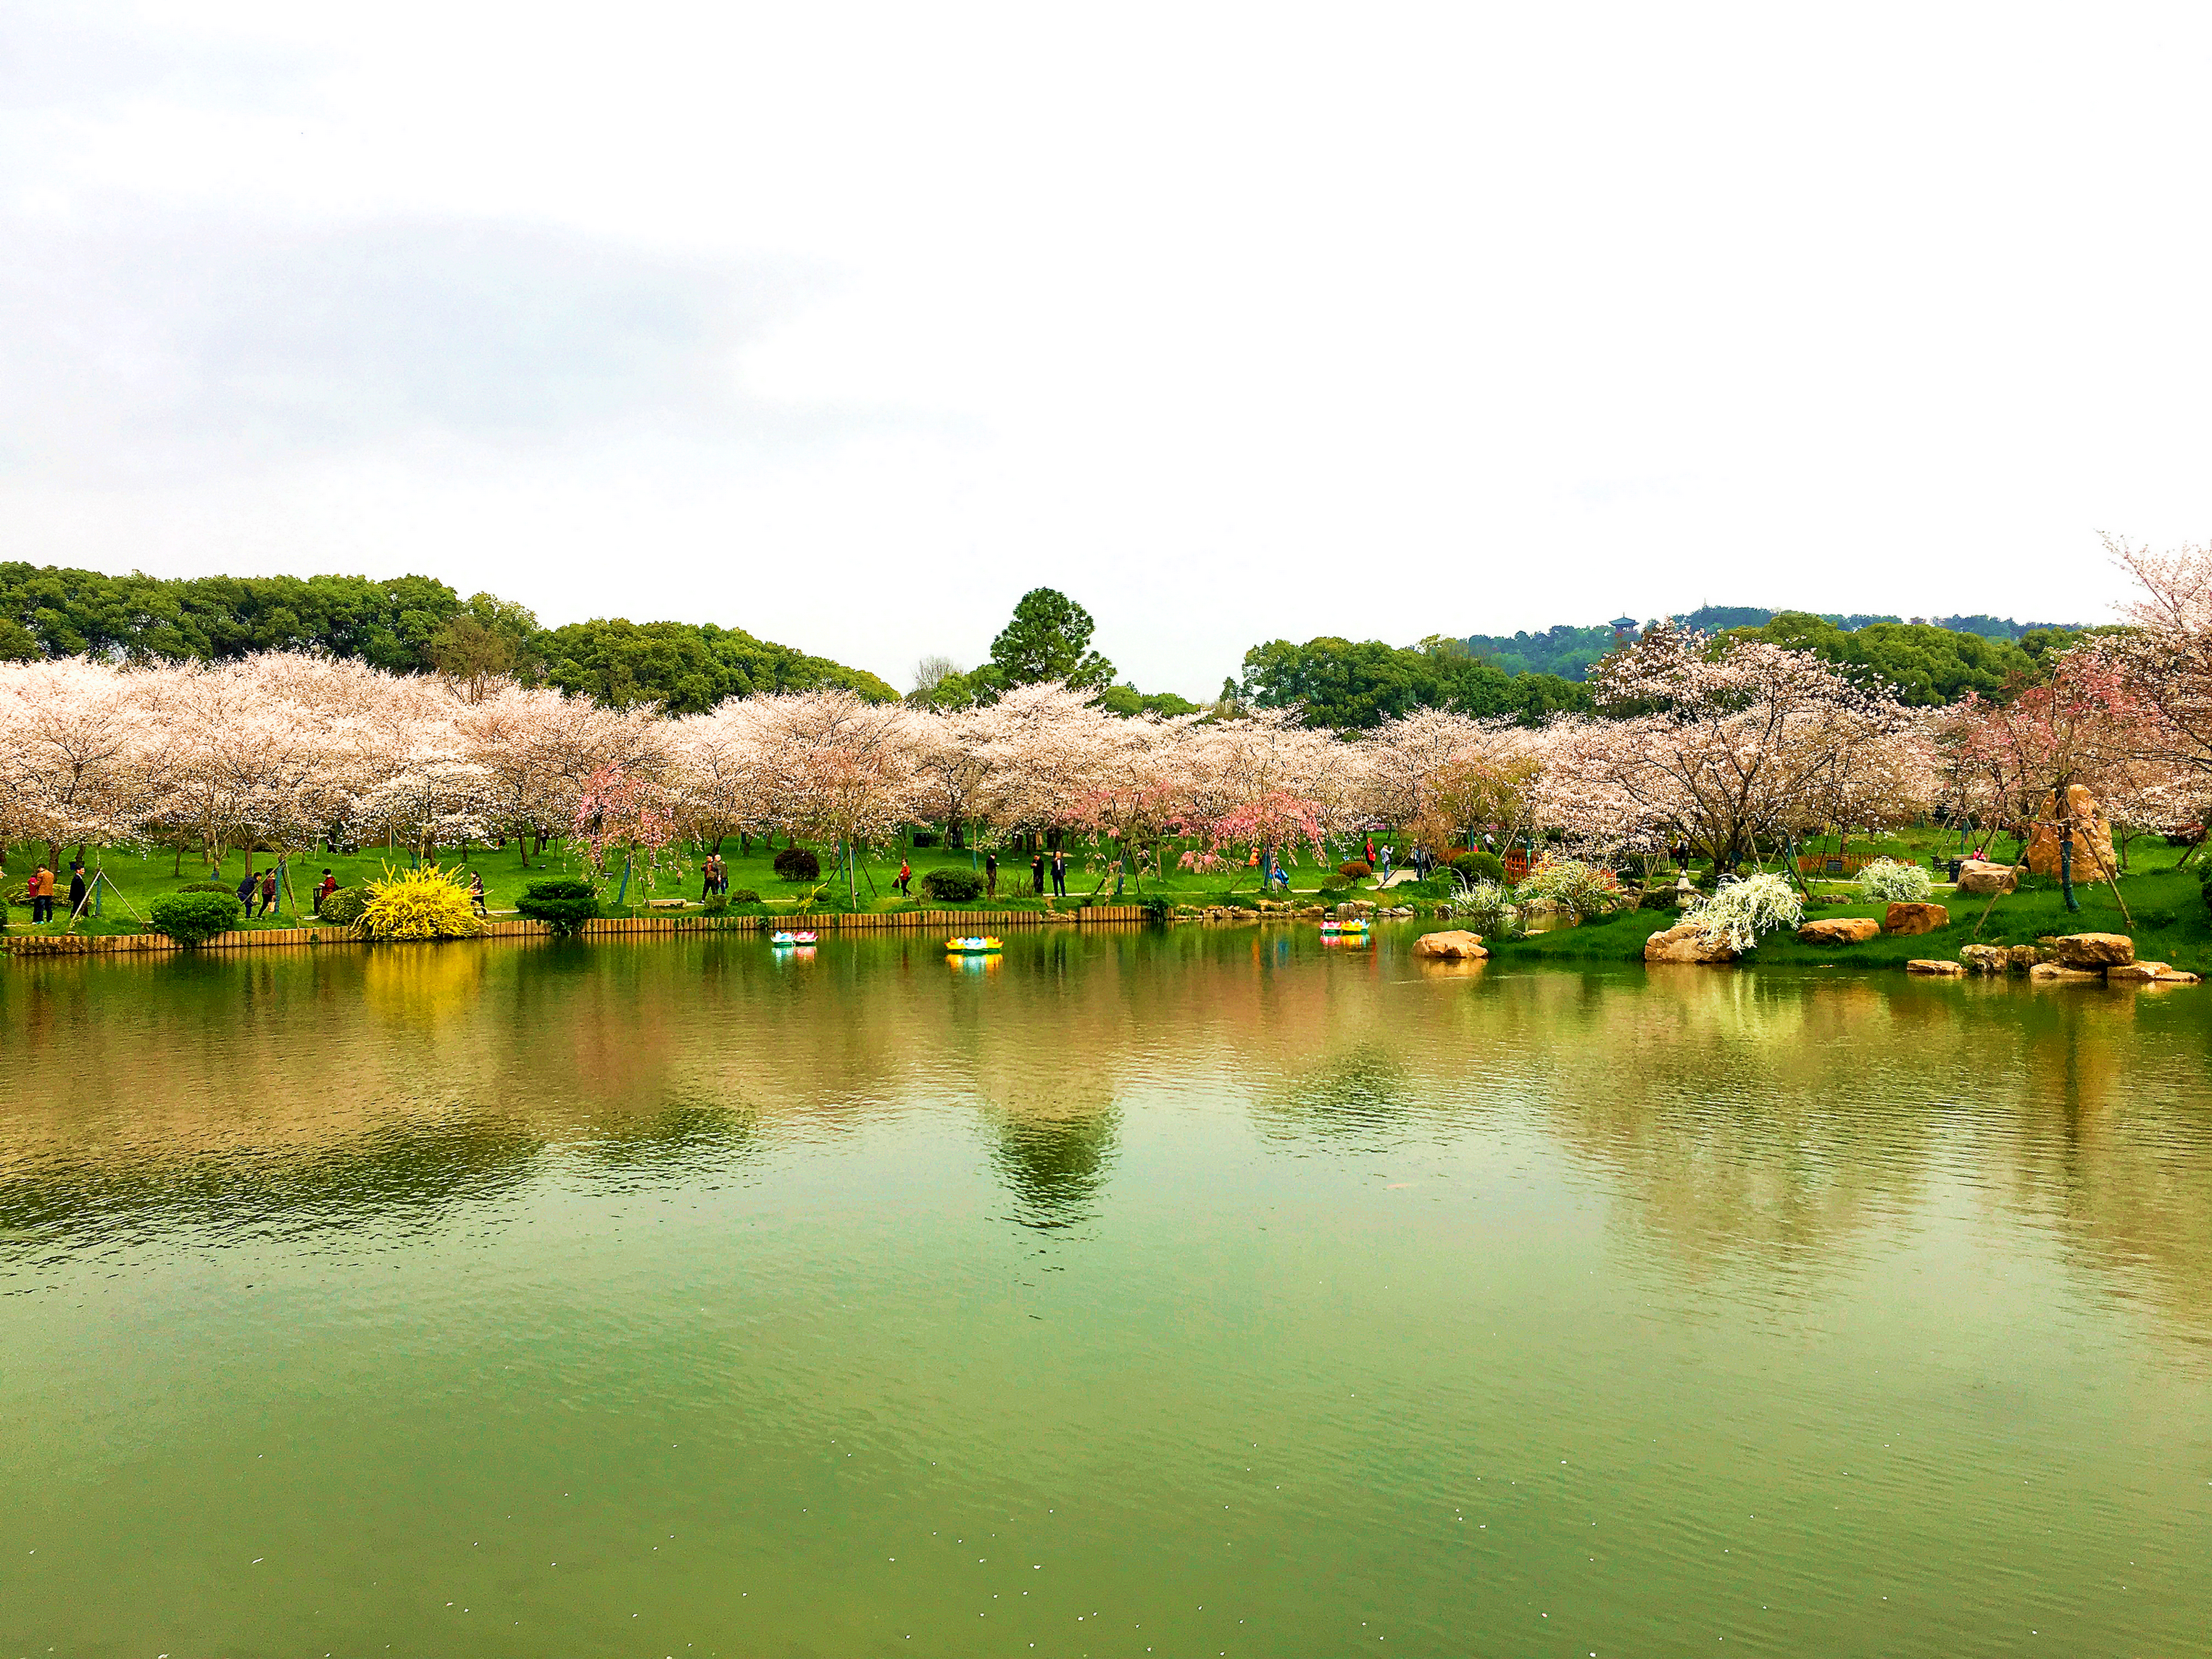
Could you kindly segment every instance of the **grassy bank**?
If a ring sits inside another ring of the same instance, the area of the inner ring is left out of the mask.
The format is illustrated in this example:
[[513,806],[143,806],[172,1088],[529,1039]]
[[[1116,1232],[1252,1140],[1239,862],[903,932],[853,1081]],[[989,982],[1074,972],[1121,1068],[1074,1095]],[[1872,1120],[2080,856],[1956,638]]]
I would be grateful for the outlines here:
[[[2000,896],[1978,935],[1974,927],[1989,900],[1939,890],[1935,898],[1950,911],[1951,924],[1928,935],[1881,936],[1856,945],[1820,946],[1803,944],[1787,933],[1771,936],[1745,959],[1749,962],[1895,969],[1915,958],[1954,958],[1966,944],[2029,944],[2051,934],[2096,931],[2131,933],[2140,958],[2166,961],[2189,971],[2212,973],[2212,921],[2193,871],[2165,869],[2123,878],[2119,885],[2136,921],[2130,927],[2107,887],[2077,888],[2082,908],[2069,914],[2055,884],[2036,883],[2025,891]],[[1674,911],[1644,909],[1623,914],[1601,921],[1492,945],[1495,956],[1506,960],[1640,960],[1647,937],[1679,919]],[[1807,919],[1861,916],[1881,919],[1886,905],[1832,902],[1808,908]]]
[[[749,854],[731,840],[722,849],[732,889],[756,891],[762,902],[734,903],[732,915],[787,916],[813,888],[817,911],[890,911],[953,908],[1042,911],[1054,902],[1031,894],[1029,855],[1002,852],[997,896],[953,907],[925,897],[921,878],[933,868],[969,869],[981,862],[966,850],[931,847],[911,850],[914,897],[901,900],[892,884],[900,856],[864,859],[858,872],[858,905],[848,901],[844,871],[830,866],[826,853],[819,882],[794,884],[776,876],[771,850],[757,842]],[[103,894],[100,915],[80,921],[75,932],[93,933],[132,932],[153,901],[194,884],[214,881],[233,888],[246,872],[245,855],[234,851],[212,868],[188,853],[179,867],[173,851],[88,850],[87,865],[100,865],[118,891]],[[1250,899],[1259,892],[1256,870],[1198,876],[1182,872],[1126,887],[1115,900],[1113,881],[1071,855],[1064,909],[1095,895],[1099,902],[1134,902],[1157,893],[1178,904],[1210,904],[1227,895]],[[509,913],[529,883],[549,876],[585,874],[583,861],[557,846],[531,854],[526,867],[519,844],[500,848],[445,849],[438,855],[447,869],[481,872],[491,911]],[[311,854],[292,860],[289,872],[296,891],[282,895],[277,915],[245,926],[291,927],[312,923],[312,890],[328,867],[343,887],[380,877],[387,865],[408,867],[409,855],[374,847],[353,854]],[[609,915],[647,915],[651,899],[684,898],[695,914],[702,894],[701,854],[694,852],[651,881],[641,872],[635,875],[621,904],[615,903],[617,884],[610,884],[605,908]],[[12,890],[46,856],[43,845],[23,844],[9,849],[5,881]],[[1294,895],[1311,898],[1325,871],[1310,863],[1290,868]],[[60,932],[61,922],[31,930],[27,906],[15,905],[8,913],[15,932]],[[57,904],[66,912],[67,849]],[[258,871],[272,861],[264,853],[253,860]]]

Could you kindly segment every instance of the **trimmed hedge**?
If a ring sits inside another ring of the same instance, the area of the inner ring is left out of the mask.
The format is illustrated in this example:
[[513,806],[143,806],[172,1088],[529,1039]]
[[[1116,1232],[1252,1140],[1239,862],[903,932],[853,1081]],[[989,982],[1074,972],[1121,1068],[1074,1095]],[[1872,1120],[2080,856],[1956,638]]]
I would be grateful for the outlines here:
[[325,923],[349,927],[358,922],[368,902],[368,895],[365,886],[355,886],[335,889],[325,898],[318,914]]
[[234,927],[240,918],[240,906],[235,897],[226,892],[199,892],[175,894],[155,900],[149,908],[149,919],[151,927],[184,946],[195,947]]
[[1504,885],[1505,877],[1503,863],[1497,856],[1486,851],[1475,850],[1456,856],[1450,860],[1449,867],[1454,873],[1467,881],[1486,880]]
[[817,855],[811,849],[801,848],[787,848],[778,851],[773,861],[773,867],[779,878],[793,883],[817,880],[820,876],[820,863]]
[[561,937],[574,937],[586,922],[600,915],[600,907],[597,891],[588,881],[576,878],[551,878],[532,883],[517,900],[517,911],[523,916],[543,922]]
[[761,895],[757,891],[749,888],[733,888],[725,896],[729,903],[758,903],[762,902]]
[[1338,873],[1351,882],[1371,878],[1374,873],[1372,866],[1364,860],[1354,859],[1347,861],[1338,867]]
[[942,902],[957,903],[971,902],[981,896],[984,890],[983,879],[974,871],[948,866],[933,869],[923,874],[921,884],[925,896]]

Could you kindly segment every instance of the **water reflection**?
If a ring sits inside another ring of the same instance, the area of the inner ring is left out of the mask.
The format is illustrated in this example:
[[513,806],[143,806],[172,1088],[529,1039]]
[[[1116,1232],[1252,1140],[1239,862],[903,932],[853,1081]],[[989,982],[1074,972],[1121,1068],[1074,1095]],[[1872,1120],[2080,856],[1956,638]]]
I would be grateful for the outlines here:
[[2090,1280],[2200,1341],[2212,1330],[2212,1036],[2201,1000],[1772,972],[1516,969],[1494,960],[1470,975],[1441,975],[1407,957],[1402,933],[1349,952],[1304,934],[1251,929],[1016,936],[1002,957],[948,963],[936,939],[834,941],[802,965],[753,942],[414,949],[13,965],[0,978],[7,1029],[46,1059],[0,1076],[0,1266],[56,1238],[143,1237],[167,1228],[328,1229],[389,1218],[423,1226],[541,1178],[676,1184],[803,1146],[859,1148],[886,1117],[970,1112],[1018,1225],[1050,1231],[1100,1219],[1133,1139],[1155,1136],[1170,1109],[1241,1123],[1258,1147],[1349,1158],[1417,1140],[1464,1147],[1534,1136],[1596,1185],[1609,1226],[1639,1258],[1690,1279],[1752,1273],[1778,1285],[1836,1279],[1947,1215],[2002,1215],[2044,1231]]

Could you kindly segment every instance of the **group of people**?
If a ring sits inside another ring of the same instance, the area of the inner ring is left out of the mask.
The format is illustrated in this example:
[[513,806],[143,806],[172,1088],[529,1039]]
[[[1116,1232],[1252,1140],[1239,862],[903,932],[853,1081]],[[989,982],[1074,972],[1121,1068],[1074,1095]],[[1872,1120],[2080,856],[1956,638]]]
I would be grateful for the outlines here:
[[[1063,848],[1054,848],[1048,854],[1041,848],[1033,853],[1031,861],[1032,894],[1041,896],[1045,895],[1048,872],[1050,878],[1052,894],[1056,896],[1066,896],[1066,854]],[[997,895],[999,867],[995,851],[987,851],[984,856],[984,871],[987,895],[994,899]]]
[[[27,881],[27,895],[31,903],[33,925],[52,921],[55,915],[58,878],[50,866],[41,863]],[[81,859],[71,860],[67,898],[72,918],[83,909],[88,890],[87,872]]]
[[702,902],[718,895],[726,895],[730,888],[727,864],[719,853],[710,853],[702,863]]

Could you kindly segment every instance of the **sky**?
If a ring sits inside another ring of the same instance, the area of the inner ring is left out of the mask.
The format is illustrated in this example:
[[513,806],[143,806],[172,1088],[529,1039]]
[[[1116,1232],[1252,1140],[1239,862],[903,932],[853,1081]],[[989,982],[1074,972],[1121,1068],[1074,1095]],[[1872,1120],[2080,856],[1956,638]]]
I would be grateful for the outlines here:
[[1507,632],[1725,604],[2100,622],[2125,594],[2097,532],[2170,546],[2212,532],[2212,307],[2206,304],[2212,7],[2176,6],[969,6],[64,4],[10,0],[0,35],[0,558],[160,574],[417,571],[526,603],[549,624],[609,615],[720,622],[909,683],[925,653],[974,664],[1025,589],[1059,586],[1097,618],[1097,645],[1141,688],[1209,696],[1261,640]]

